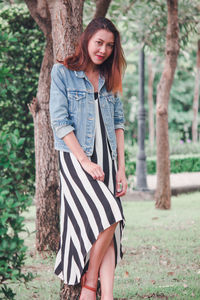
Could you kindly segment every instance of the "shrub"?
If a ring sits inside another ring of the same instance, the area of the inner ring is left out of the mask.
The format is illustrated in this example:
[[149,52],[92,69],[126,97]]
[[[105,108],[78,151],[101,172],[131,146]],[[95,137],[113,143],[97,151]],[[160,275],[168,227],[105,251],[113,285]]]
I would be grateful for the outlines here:
[[[192,172],[200,172],[200,155],[196,154],[197,155],[193,154],[194,155],[183,155],[175,156],[175,155],[170,157],[170,171],[171,173]],[[153,158],[147,158],[146,162],[147,170],[147,174],[156,174],[156,157],[151,157]],[[126,163],[126,172],[127,178],[129,175],[133,175],[135,174],[136,166],[136,159],[132,160],[127,160]]]
[[27,185],[33,193],[33,186],[35,170],[34,169],[34,141],[33,122],[31,114],[29,112],[27,105],[37,93],[37,85],[40,69],[43,54],[44,42],[44,38],[43,34],[39,29],[37,25],[30,15],[28,10],[25,4],[16,4],[18,5],[6,6],[0,10],[0,23],[2,28],[1,31],[8,37],[12,36],[12,38],[7,38],[2,41],[2,47],[8,49],[2,54],[1,63],[4,67],[4,70],[8,70],[12,77],[7,77],[5,81],[0,83],[0,108],[1,112],[0,119],[0,127],[3,132],[12,132],[17,128],[21,137],[26,137],[24,144],[24,151],[22,151],[20,155],[22,159],[26,158],[26,162],[28,173],[24,174],[27,180]]
[[19,131],[15,129],[14,133],[9,134],[1,132],[0,135],[0,175],[1,179],[0,186],[0,282],[1,286],[0,293],[0,299],[14,299],[15,295],[11,288],[8,287],[8,282],[17,281],[22,281],[26,282],[32,278],[32,273],[25,274],[21,271],[24,264],[26,249],[24,245],[24,240],[19,237],[20,232],[24,231],[24,219],[20,214],[27,209],[31,202],[27,192],[27,184],[24,175],[27,171],[25,161],[20,157],[20,153],[23,149],[25,139],[19,137]]

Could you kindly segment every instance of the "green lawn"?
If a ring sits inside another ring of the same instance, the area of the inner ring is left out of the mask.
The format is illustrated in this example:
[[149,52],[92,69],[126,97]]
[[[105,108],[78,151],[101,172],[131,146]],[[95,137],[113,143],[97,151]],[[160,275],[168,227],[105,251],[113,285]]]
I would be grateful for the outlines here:
[[[126,224],[123,241],[124,251],[124,258],[117,268],[115,280],[114,295],[115,299],[176,299],[187,300],[191,299],[200,300],[200,193],[193,193],[172,198],[172,209],[168,211],[156,210],[153,202],[123,202]],[[28,252],[25,269],[32,272],[35,276],[34,280],[28,283],[26,287],[22,285],[14,288],[17,293],[16,299],[19,300],[37,299],[42,300],[59,300],[59,293],[60,281],[53,273],[54,261],[54,257],[41,257],[36,253],[34,243],[34,232],[25,238],[28,246]],[[30,232],[34,231],[34,205],[26,215],[26,226]]]

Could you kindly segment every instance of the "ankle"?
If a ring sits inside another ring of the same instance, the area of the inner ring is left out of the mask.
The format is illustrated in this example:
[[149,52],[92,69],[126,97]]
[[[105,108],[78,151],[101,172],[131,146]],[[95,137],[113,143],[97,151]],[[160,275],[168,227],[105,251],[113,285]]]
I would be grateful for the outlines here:
[[87,285],[91,286],[95,288],[97,287],[98,275],[99,274],[94,274],[90,272],[87,272],[86,275],[85,285]]
[[105,295],[101,294],[101,300],[113,300],[113,294],[111,293],[109,294],[103,294]]
[[101,290],[101,300],[113,300],[113,292],[111,290],[106,292]]

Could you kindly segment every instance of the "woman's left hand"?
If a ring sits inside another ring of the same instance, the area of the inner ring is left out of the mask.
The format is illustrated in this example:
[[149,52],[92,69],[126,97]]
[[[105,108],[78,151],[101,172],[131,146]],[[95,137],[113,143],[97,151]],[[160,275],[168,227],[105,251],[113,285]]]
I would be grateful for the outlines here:
[[127,191],[127,182],[125,174],[125,171],[123,170],[118,170],[116,176],[116,197],[120,197],[125,195]]

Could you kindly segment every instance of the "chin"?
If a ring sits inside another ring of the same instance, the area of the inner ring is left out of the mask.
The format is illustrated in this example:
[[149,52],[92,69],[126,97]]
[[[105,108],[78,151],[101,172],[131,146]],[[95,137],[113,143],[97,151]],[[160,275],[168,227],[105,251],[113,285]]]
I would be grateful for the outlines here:
[[104,61],[105,60],[101,61],[99,61],[93,62],[97,65],[101,65]]

